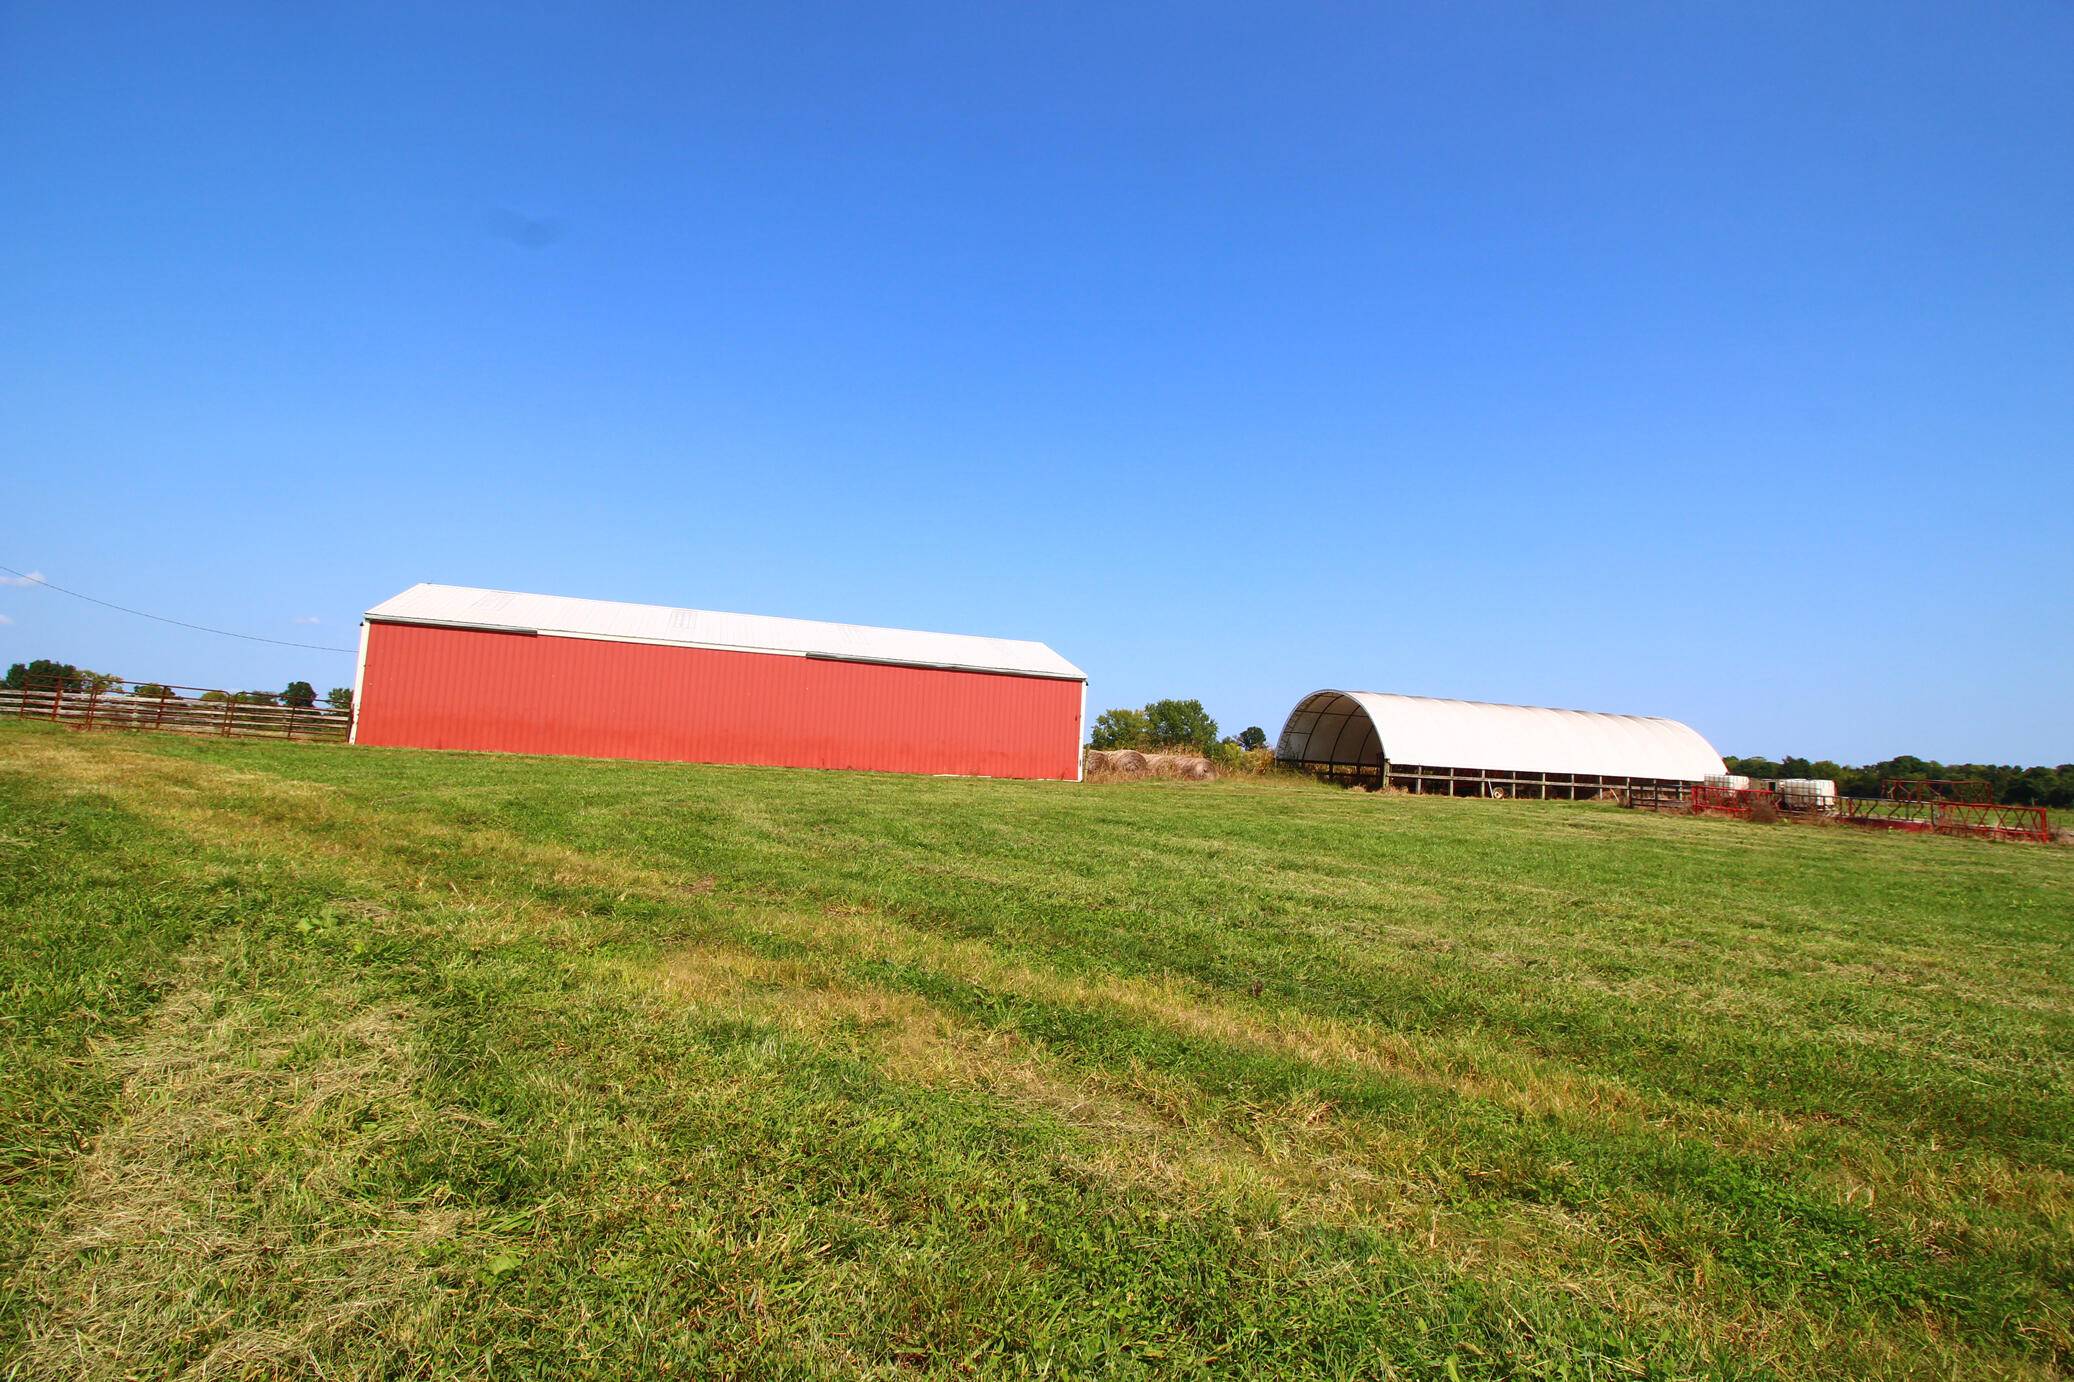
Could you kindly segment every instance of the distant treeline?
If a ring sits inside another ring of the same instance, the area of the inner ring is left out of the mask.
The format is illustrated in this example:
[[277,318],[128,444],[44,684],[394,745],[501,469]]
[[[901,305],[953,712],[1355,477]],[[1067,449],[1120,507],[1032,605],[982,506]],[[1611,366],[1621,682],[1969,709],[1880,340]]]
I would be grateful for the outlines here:
[[1996,802],[2074,808],[2074,764],[2060,764],[2055,767],[1971,764],[1945,764],[1905,755],[1866,766],[1844,766],[1828,760],[1811,761],[1798,756],[1776,761],[1761,757],[1724,757],[1729,772],[1757,778],[1807,778],[1835,780],[1841,795],[1876,798],[1881,794],[1882,782],[1888,778],[1975,779],[1989,782]]

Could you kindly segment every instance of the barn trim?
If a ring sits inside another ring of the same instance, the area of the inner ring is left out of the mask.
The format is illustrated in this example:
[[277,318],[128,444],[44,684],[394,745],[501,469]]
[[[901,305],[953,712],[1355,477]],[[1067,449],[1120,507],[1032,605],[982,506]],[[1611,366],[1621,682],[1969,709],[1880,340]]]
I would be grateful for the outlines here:
[[423,583],[373,607],[365,616],[368,621],[691,648],[990,673],[1085,682],[1085,672],[1040,642],[920,631]]

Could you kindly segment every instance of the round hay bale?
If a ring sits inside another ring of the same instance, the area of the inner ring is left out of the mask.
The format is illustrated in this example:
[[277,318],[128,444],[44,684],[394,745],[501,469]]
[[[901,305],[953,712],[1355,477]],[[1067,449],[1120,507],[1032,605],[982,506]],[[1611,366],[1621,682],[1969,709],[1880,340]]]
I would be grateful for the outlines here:
[[1148,769],[1156,775],[1194,781],[1208,780],[1214,777],[1214,772],[1207,758],[1197,755],[1170,753],[1156,753],[1143,756]]
[[1109,757],[1109,767],[1111,771],[1133,775],[1139,775],[1148,771],[1148,760],[1146,755],[1136,750],[1126,749],[1110,752]]

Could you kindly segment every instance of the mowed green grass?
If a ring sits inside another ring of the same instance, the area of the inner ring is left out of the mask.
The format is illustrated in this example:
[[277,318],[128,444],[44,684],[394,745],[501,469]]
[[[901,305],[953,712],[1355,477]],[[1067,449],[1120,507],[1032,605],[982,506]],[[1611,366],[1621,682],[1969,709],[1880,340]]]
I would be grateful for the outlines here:
[[2074,851],[1638,815],[1602,806],[1378,797],[1303,783],[1026,784],[187,741],[0,725],[0,1377],[483,1376],[2057,1377],[2074,1364]]

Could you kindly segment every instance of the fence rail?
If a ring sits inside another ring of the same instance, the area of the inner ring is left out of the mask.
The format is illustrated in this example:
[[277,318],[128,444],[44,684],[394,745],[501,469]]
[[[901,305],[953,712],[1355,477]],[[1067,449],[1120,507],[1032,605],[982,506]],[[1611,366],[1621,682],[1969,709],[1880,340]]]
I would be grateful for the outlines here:
[[216,688],[200,688],[145,682],[82,685],[62,683],[21,688],[0,688],[0,716],[46,720],[83,730],[123,730],[319,742],[345,742],[351,735],[353,711],[325,706],[287,706],[236,699],[239,694]]

